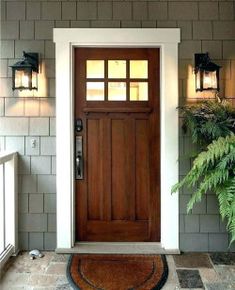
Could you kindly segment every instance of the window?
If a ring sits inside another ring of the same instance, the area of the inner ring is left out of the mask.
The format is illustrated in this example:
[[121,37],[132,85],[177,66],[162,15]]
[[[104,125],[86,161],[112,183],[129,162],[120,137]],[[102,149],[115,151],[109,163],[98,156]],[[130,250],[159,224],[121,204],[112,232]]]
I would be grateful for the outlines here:
[[149,85],[148,80],[148,60],[86,60],[86,101],[148,101],[148,89]]

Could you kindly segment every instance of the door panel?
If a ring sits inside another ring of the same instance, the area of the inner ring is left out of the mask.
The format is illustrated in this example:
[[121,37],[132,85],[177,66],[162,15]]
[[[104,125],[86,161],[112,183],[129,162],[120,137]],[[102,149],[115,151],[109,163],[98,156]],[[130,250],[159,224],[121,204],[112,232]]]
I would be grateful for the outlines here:
[[101,219],[102,192],[103,192],[101,180],[101,175],[102,169],[101,171],[100,156],[101,147],[100,140],[100,125],[101,121],[96,119],[91,119],[93,120],[88,120],[87,125],[87,138],[89,141],[87,145],[87,158],[88,160],[87,165],[89,169],[87,178],[88,182],[87,184],[88,190],[88,220],[94,220]]
[[160,241],[160,147],[159,80],[159,49],[114,49],[80,48],[75,50],[75,119],[80,118],[83,123],[83,130],[74,134],[83,137],[83,156],[84,176],[82,180],[76,180],[76,240],[81,241]]
[[136,220],[147,220],[148,218],[149,191],[149,144],[148,146],[149,135],[148,120],[137,120],[136,123],[136,176],[139,178],[136,178]]
[[126,150],[124,150],[125,146],[125,125],[123,120],[112,120],[112,127],[111,140],[112,148],[111,146],[112,158],[112,170],[111,168],[112,176],[112,220],[123,220],[128,219],[128,207],[126,191],[127,191],[126,186],[126,179],[125,181],[126,173],[125,166],[126,162],[125,161],[127,157]]

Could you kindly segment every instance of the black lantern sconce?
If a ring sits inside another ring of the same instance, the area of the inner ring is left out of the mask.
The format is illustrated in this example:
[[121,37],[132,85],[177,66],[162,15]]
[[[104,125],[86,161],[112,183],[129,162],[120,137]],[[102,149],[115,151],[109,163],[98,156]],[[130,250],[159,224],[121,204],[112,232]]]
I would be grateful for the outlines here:
[[195,54],[195,82],[196,92],[200,91],[200,92],[204,91],[211,90],[218,92],[219,92],[219,71],[221,67],[218,65],[212,62],[208,54],[209,53],[202,53],[198,54]]
[[38,83],[39,61],[39,57],[38,53],[29,53],[23,52],[23,56],[22,60],[19,61],[12,65],[12,89],[15,90],[17,89],[21,91],[22,90],[37,90],[38,88]]

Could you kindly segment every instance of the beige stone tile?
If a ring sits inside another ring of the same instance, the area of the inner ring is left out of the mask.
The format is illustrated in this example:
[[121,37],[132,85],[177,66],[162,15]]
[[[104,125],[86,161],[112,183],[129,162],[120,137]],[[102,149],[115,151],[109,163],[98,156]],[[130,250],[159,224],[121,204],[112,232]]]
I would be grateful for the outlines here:
[[27,285],[19,286],[15,285],[15,286],[10,285],[6,285],[2,287],[1,290],[33,290],[35,289],[31,286],[25,286]]
[[[46,286],[47,287],[34,287],[31,289],[36,290],[55,290],[55,287],[54,286],[50,287]],[[64,289],[63,287],[62,289]]]
[[56,289],[73,290],[73,288],[71,287],[69,282],[66,276],[59,276],[56,283]]
[[210,269],[202,268],[204,269],[199,269],[200,275],[203,282],[204,283],[209,283],[207,282],[211,283],[218,282],[220,281],[220,279],[218,275],[214,269]]
[[57,262],[64,263],[62,262],[67,263],[68,260],[70,255],[64,254],[55,254],[51,261],[52,262]]
[[54,275],[36,274],[32,274],[29,279],[29,285],[34,286],[52,287],[53,286],[55,287],[57,283],[59,275]]
[[7,271],[2,278],[2,279],[0,282],[0,289],[9,289],[9,287],[16,286],[21,286],[28,285],[29,280],[30,276],[30,273],[15,273],[8,271]]
[[65,275],[66,273],[66,268],[67,264],[65,263],[59,263],[55,262],[57,263],[50,263],[49,267],[47,269],[46,274],[62,275]]
[[226,281],[227,282],[231,281],[235,282],[235,265],[234,267],[230,266],[215,266],[215,269],[219,276],[222,281]]
[[166,282],[167,283],[163,286],[162,290],[180,290],[179,286],[177,286],[174,284]]
[[13,274],[22,273],[28,273],[26,274],[33,273],[44,273],[48,267],[51,260],[54,254],[55,253],[49,252],[46,253],[43,258],[32,260],[30,259],[29,254],[28,252],[24,252],[18,256],[9,268],[8,271],[10,273],[15,273]]

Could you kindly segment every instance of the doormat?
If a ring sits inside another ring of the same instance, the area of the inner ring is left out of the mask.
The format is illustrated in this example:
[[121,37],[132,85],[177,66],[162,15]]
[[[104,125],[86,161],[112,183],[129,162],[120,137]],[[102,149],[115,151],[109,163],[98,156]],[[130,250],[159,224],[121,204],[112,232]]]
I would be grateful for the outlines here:
[[75,254],[70,257],[67,268],[67,276],[70,283],[74,289],[87,290],[136,290],[157,290],[161,289],[167,280],[168,270],[166,259],[164,255],[125,255],[117,254],[119,255],[103,254]]

